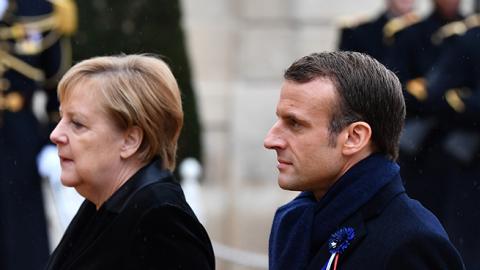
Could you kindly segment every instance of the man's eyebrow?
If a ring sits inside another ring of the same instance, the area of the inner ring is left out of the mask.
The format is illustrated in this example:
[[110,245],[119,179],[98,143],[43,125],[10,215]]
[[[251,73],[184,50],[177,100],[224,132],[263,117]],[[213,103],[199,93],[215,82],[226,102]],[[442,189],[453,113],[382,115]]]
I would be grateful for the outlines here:
[[307,119],[303,118],[297,114],[290,112],[289,112],[282,115],[278,117],[287,120],[294,120],[294,121],[299,123],[306,124],[308,123]]
[[296,119],[300,119],[296,113],[292,112],[286,112],[282,114],[278,113],[277,112],[277,116],[283,118]]
[[282,118],[289,119],[297,120],[299,119],[296,114],[292,113],[286,113],[286,114],[282,116]]

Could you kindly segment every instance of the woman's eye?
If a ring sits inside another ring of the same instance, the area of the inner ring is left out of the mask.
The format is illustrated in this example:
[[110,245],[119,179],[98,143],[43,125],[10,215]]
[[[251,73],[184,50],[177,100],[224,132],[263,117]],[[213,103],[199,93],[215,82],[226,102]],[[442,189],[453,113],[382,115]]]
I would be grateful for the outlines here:
[[81,123],[77,121],[72,120],[71,122],[74,127],[74,128],[78,129],[83,127],[85,126]]

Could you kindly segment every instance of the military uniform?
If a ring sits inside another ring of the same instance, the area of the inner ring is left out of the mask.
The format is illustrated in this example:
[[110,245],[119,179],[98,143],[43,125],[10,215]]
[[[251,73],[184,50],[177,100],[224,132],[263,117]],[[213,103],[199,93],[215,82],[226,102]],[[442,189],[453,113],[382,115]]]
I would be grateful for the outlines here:
[[404,92],[407,105],[407,118],[420,115],[425,107],[420,102],[424,97],[424,93],[418,90],[417,84],[424,84],[424,77],[431,69],[445,47],[448,46],[444,39],[443,42],[438,41],[438,30],[449,23],[463,19],[462,15],[458,15],[453,19],[449,19],[443,18],[438,11],[434,11],[433,13],[423,20],[395,33],[392,48],[386,58],[385,62],[388,67],[396,73],[400,80],[405,86],[406,91]]
[[7,270],[41,269],[48,258],[48,246],[46,224],[43,205],[40,179],[36,166],[36,156],[40,148],[48,139],[48,128],[42,128],[32,109],[32,100],[35,92],[40,89],[44,89],[47,95],[46,110],[51,119],[51,126],[58,115],[58,102],[56,96],[56,82],[70,62],[67,42],[61,35],[74,30],[73,3],[68,0],[56,0],[54,5],[47,0],[20,0],[18,1],[3,1],[3,6],[7,4],[0,23],[0,269]]
[[400,143],[400,156],[399,161],[402,169],[401,173],[403,179],[407,179],[406,188],[410,196],[420,201],[441,220],[445,221],[445,206],[444,195],[448,190],[448,182],[452,180],[447,177],[450,171],[448,165],[450,161],[443,153],[442,143],[444,131],[440,122],[444,120],[434,114],[428,112],[429,108],[425,101],[427,97],[425,90],[425,80],[424,76],[432,70],[435,63],[443,51],[454,40],[445,38],[442,43],[438,41],[438,30],[452,21],[463,19],[461,15],[448,19],[443,17],[438,11],[434,12],[420,22],[414,24],[395,34],[395,38],[391,53],[386,60],[386,64],[397,74],[405,89],[404,93],[407,106],[407,117],[405,127]]
[[354,51],[368,54],[383,63],[393,42],[393,37],[396,32],[416,22],[418,18],[414,13],[410,13],[397,17],[393,17],[389,16],[388,12],[384,12],[375,19],[368,21],[359,20],[351,22],[344,22],[341,28],[338,49],[344,51]]
[[451,46],[446,49],[435,65],[435,67],[426,77],[427,98],[424,102],[429,109],[443,119],[442,123],[444,132],[441,146],[445,157],[450,162],[439,166],[448,167],[445,178],[451,180],[447,183],[448,193],[439,195],[446,203],[445,215],[443,221],[452,241],[463,256],[467,269],[480,269],[480,262],[477,257],[480,252],[480,227],[475,224],[480,224],[480,90],[480,15],[476,14],[462,21],[447,26],[441,33],[444,38],[451,36],[459,36]]

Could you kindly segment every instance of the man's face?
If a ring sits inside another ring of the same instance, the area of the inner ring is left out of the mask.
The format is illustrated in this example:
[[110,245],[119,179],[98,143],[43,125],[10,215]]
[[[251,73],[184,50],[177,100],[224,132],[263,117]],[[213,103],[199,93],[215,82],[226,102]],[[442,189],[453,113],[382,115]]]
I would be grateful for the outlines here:
[[389,0],[388,2],[389,10],[397,16],[400,16],[412,11],[415,3],[415,0]]
[[435,3],[442,15],[448,18],[454,18],[458,13],[459,12],[460,0],[434,0]]
[[337,103],[336,89],[329,79],[320,78],[306,83],[298,83],[286,80],[282,87],[281,93],[276,112],[278,119],[268,133],[264,141],[265,147],[276,151],[278,163],[277,167],[279,171],[278,182],[280,187],[287,190],[304,191],[312,191],[317,198],[321,197],[341,175],[346,162],[341,154],[342,145],[336,141],[346,133],[342,131],[334,137],[335,146],[331,143],[329,125],[332,113],[332,109]]

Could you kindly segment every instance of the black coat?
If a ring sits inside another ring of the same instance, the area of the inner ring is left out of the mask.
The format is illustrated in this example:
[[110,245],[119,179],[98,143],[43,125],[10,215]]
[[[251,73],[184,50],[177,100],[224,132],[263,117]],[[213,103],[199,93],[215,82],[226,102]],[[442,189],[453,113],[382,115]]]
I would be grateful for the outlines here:
[[65,269],[176,269],[215,269],[214,256],[212,246],[206,231],[199,222],[186,202],[181,188],[169,172],[158,168],[156,163],[152,163],[138,172],[130,179],[105,202],[97,212],[94,203],[85,201],[76,215],[49,261],[46,269],[50,270]]
[[[409,198],[406,194],[400,178],[397,174],[397,178],[383,188],[366,204],[343,224],[339,224],[339,228],[344,227],[351,227],[356,231],[356,236],[344,253],[339,256],[338,269],[346,270],[350,269],[361,270],[380,269],[391,270],[418,270],[422,269],[429,270],[433,269],[438,270],[451,270],[464,269],[462,261],[457,252],[450,242],[447,235],[436,218],[418,202]],[[319,250],[307,269],[321,269],[329,259],[328,243],[325,243]]]

